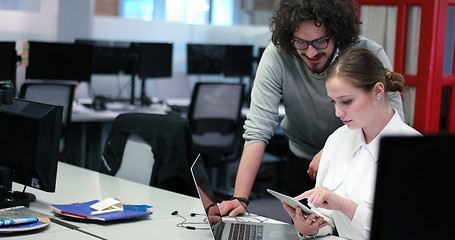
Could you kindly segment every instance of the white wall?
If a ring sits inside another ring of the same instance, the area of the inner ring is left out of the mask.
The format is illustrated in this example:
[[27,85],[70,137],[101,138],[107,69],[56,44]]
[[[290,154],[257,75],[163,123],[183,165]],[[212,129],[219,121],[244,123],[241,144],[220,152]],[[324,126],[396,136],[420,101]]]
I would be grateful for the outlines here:
[[[46,41],[56,41],[57,37],[57,20],[59,0],[40,0],[40,12],[31,12],[11,10],[0,10],[0,35],[0,41],[16,41],[16,48],[19,55],[22,51],[22,43],[29,40]],[[19,66],[17,70],[17,85],[20,86],[25,80],[25,67]]]
[[40,8],[40,12],[31,12],[11,10],[0,10],[0,33],[0,41],[22,41],[31,39],[52,41],[56,40],[57,28],[57,21],[58,7],[59,0],[41,0]]

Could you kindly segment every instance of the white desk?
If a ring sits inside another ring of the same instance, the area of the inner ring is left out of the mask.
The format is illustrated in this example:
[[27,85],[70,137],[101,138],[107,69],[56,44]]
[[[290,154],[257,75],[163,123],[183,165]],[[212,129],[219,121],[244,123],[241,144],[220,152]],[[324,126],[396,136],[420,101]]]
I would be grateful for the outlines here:
[[111,122],[119,115],[123,113],[139,112],[148,113],[161,114],[165,114],[170,108],[165,104],[153,104],[150,106],[141,107],[143,106],[135,106],[122,103],[115,103],[111,104],[108,104],[108,110],[96,110],[77,104],[73,106],[72,114],[71,119],[72,122]]
[[[153,214],[147,218],[138,220],[114,222],[96,222],[72,221],[65,217],[64,221],[96,235],[111,239],[127,239],[133,232],[135,236],[154,236],[154,234],[163,234],[164,229],[169,232],[170,236],[183,237],[195,236],[194,239],[210,239],[210,235],[208,231],[203,230],[197,231],[192,231],[176,227],[176,224],[182,221],[181,217],[171,215],[171,212],[177,210],[181,215],[188,216],[193,212],[198,213],[204,212],[199,199],[144,185],[118,178],[59,162],[57,180],[56,193],[48,193],[37,190],[31,188],[27,188],[27,192],[34,193],[38,200],[30,204],[30,208],[44,213],[53,214],[49,204],[64,204],[78,202],[88,201],[96,199],[100,200],[110,197],[115,197],[126,203],[137,204],[147,204],[153,206]],[[35,236],[47,235],[46,239],[64,239],[59,237],[60,232],[66,232],[70,231],[77,239],[86,239],[80,237],[81,232],[68,229],[51,222],[48,228]],[[13,190],[21,191],[22,186],[17,184],[13,184]],[[24,239],[31,236],[29,235],[15,236],[19,239]],[[167,220],[161,222],[161,219]]]
[[[107,110],[96,110],[88,108],[80,104],[73,105],[71,120],[73,122],[110,122],[114,120],[119,114],[133,112],[139,112],[161,114],[167,114],[165,113],[171,109],[167,104],[186,107],[190,105],[190,99],[168,99],[165,104],[156,103],[149,106],[142,107],[138,106],[134,106],[122,103],[115,103],[107,104]],[[283,118],[285,114],[284,105],[280,104],[278,111],[279,117]],[[241,110],[241,114],[245,117],[249,109],[249,105],[248,107],[243,106]]]
[[[189,217],[190,213],[204,213],[200,199],[148,186],[103,174],[82,168],[59,162],[58,169],[56,193],[48,193],[27,187],[27,192],[34,193],[38,200],[30,204],[30,208],[46,214],[53,215],[50,204],[63,204],[87,201],[96,199],[100,200],[110,197],[117,198],[126,203],[137,204],[147,204],[153,206],[153,214],[147,217],[134,220],[113,222],[104,222],[73,220],[67,218],[55,217],[78,228],[82,231],[66,228],[53,222],[45,229],[32,235],[13,235],[12,239],[49,239],[98,239],[82,232],[83,231],[107,239],[127,239],[133,237],[137,239],[191,239],[206,240],[213,239],[209,230],[190,230],[175,226],[183,220],[177,216],[172,216],[171,212],[176,210],[192,222],[203,222],[204,216]],[[13,190],[21,191],[22,185],[13,184]],[[326,237],[320,239],[339,239],[335,237]],[[201,228],[205,225],[196,225]]]
[[[192,197],[160,189],[122,179],[64,163],[59,162],[58,167],[56,193],[48,193],[31,188],[27,188],[27,192],[30,192],[36,195],[37,201],[31,203],[31,207],[36,210],[49,213],[52,211],[48,204],[64,204],[89,201],[97,199],[102,200],[109,197],[113,197],[118,199],[125,203],[136,204],[145,204],[153,206],[153,213],[150,218],[156,219],[173,217],[170,213],[176,210],[184,214],[186,209],[189,215],[191,212],[200,213],[204,212],[199,199]],[[23,186],[14,184],[15,190],[20,191]]]

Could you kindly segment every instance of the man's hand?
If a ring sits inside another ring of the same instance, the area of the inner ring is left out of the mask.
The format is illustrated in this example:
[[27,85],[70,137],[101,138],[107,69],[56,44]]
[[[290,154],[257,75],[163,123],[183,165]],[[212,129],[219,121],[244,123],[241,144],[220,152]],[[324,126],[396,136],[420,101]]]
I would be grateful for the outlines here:
[[229,217],[234,217],[238,215],[242,215],[246,212],[245,208],[240,201],[236,200],[225,200],[227,201],[222,201],[219,206],[221,216],[223,216],[229,213]]
[[322,148],[313,158],[309,166],[309,168],[307,172],[309,176],[312,180],[316,180],[316,178],[320,161],[322,153]]

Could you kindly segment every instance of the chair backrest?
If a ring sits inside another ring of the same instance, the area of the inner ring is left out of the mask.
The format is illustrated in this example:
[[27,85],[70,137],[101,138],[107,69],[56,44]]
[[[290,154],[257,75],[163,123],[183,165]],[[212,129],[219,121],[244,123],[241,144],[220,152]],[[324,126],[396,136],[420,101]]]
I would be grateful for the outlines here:
[[71,119],[72,104],[74,97],[75,85],[71,84],[45,83],[24,83],[21,87],[19,96],[20,98],[32,101],[41,102],[54,105],[63,106],[63,115],[62,122],[63,126],[67,126]]
[[127,113],[118,115],[113,123],[106,141],[99,169],[100,172],[115,176],[122,177],[134,181],[176,192],[195,196],[196,193],[195,188],[189,188],[188,185],[192,183],[189,167],[194,160],[193,145],[188,120],[176,115],[166,115],[143,113]]
[[240,84],[204,82],[197,82],[194,88],[188,114],[188,119],[189,119],[192,132],[196,134],[203,134],[209,132],[217,132],[223,134],[227,134],[232,133],[240,120],[242,104],[244,95],[244,85]]
[[19,97],[20,98],[32,101],[40,102],[59,106],[63,106],[62,127],[61,139],[60,144],[60,149],[59,160],[67,160],[68,145],[69,145],[67,140],[69,132],[68,130],[68,126],[71,122],[72,106],[74,98],[75,86],[74,84],[46,83],[24,83],[21,87]]
[[149,185],[152,173],[153,168],[155,161],[152,150],[150,145],[145,142],[143,138],[135,134],[130,134],[125,145],[122,159],[122,163],[115,176],[118,177],[147,185]]

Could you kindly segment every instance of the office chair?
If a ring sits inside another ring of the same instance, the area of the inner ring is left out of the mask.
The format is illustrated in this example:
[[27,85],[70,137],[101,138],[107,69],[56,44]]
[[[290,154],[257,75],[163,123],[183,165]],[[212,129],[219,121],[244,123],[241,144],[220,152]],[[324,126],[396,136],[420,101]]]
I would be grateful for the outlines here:
[[19,97],[20,98],[32,101],[40,102],[54,105],[63,106],[62,129],[59,153],[59,160],[64,161],[68,161],[69,155],[69,147],[68,140],[70,137],[69,131],[71,122],[72,107],[74,98],[75,86],[74,84],[46,83],[24,83],[21,87]]
[[164,115],[144,113],[125,113],[118,116],[114,121],[108,136],[101,159],[100,172],[171,191],[193,196],[197,195],[190,172],[190,167],[194,159],[192,144],[191,132],[189,127],[188,120],[176,115]]
[[211,170],[211,179],[214,189],[221,193],[229,189],[230,177],[227,167],[228,163],[238,160],[240,155],[243,140],[241,136],[242,132],[243,120],[241,116],[241,111],[244,94],[244,84],[239,84],[204,82],[197,82],[194,88],[188,114],[188,118],[192,133],[195,153],[200,153],[204,158],[206,167]]

